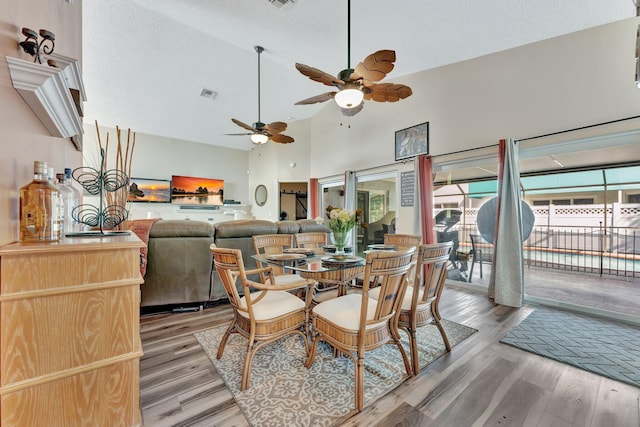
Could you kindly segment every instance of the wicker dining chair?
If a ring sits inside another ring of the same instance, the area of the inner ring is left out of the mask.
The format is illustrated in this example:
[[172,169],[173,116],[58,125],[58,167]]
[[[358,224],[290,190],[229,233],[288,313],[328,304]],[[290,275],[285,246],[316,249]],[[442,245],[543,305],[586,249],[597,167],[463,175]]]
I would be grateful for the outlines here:
[[[218,248],[211,246],[215,268],[221,279],[233,310],[233,319],[222,337],[216,357],[218,360],[222,357],[228,338],[232,333],[237,333],[248,340],[240,389],[245,390],[249,387],[252,361],[257,351],[264,345],[290,334],[296,334],[302,337],[307,356],[310,348],[308,334],[310,298],[305,301],[286,291],[302,286],[312,287],[314,282],[310,280],[303,282],[284,285],[275,285],[268,279],[268,283],[259,283],[247,279],[247,274],[268,273],[271,267],[249,270],[245,270],[240,249]],[[236,280],[241,281],[244,296],[240,296],[236,287]],[[273,274],[266,274],[266,277],[271,278]]]
[[[446,350],[450,351],[451,347],[445,331],[441,323],[441,316],[439,310],[439,304],[447,275],[446,265],[453,247],[453,241],[426,245],[419,245],[417,260],[415,269],[416,273],[412,286],[408,286],[401,307],[398,323],[398,328],[407,331],[409,340],[413,375],[418,375],[420,368],[418,353],[416,335],[417,328],[433,323],[437,325],[445,345]],[[374,299],[380,299],[378,288],[370,290],[370,297]]]
[[[355,367],[355,406],[360,411],[364,405],[364,363],[365,353],[389,343],[397,346],[402,356],[407,374],[411,376],[411,369],[408,358],[401,343],[397,323],[400,306],[407,286],[406,276],[411,266],[415,262],[416,248],[410,248],[405,250],[395,251],[372,251],[366,254],[365,279],[362,294],[349,294],[323,302],[313,308],[311,316],[313,341],[305,365],[308,369],[313,364],[319,340],[322,340],[333,346],[337,351],[347,355],[353,360]],[[369,285],[372,281],[380,283],[379,300],[374,300],[369,297]]]
[[304,248],[315,249],[324,247],[327,243],[327,233],[323,232],[310,232],[306,233],[298,233],[294,235],[294,240],[296,247],[300,248]]

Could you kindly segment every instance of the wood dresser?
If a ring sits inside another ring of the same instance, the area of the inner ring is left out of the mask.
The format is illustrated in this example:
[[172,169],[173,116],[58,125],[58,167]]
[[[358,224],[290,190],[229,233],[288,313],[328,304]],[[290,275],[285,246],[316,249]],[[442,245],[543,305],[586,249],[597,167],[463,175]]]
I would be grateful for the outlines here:
[[135,234],[120,236],[67,238],[55,243],[12,244],[0,247],[0,420],[1,426],[133,426],[142,424],[139,406],[139,360],[142,355],[139,326],[140,285],[143,281],[139,269],[140,258],[139,251],[144,245]]

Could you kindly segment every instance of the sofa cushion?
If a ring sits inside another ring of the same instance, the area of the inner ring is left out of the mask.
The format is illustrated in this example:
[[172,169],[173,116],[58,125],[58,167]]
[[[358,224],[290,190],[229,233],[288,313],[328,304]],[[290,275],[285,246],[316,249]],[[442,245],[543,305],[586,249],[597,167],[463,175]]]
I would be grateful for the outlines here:
[[278,227],[278,233],[283,234],[295,234],[300,232],[300,228],[299,224],[295,221],[289,220],[282,220],[284,221],[280,221],[276,222],[276,223]]
[[315,219],[303,219],[296,221],[300,228],[300,233],[313,232],[330,232],[329,227],[324,223],[318,224]]
[[150,231],[149,236],[151,238],[163,238],[186,237],[213,237],[215,230],[213,224],[207,222],[191,220],[161,220],[154,223]]
[[250,237],[254,235],[269,234],[278,234],[278,227],[274,222],[263,220],[251,220],[235,220],[222,222],[215,224],[216,235],[216,239],[227,238]]

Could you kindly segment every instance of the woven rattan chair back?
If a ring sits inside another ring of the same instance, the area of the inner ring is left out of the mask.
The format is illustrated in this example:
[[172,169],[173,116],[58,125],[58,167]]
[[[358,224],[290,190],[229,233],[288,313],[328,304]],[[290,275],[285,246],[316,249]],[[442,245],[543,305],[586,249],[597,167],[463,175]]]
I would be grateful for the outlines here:
[[299,233],[294,235],[294,239],[296,247],[301,248],[309,248],[314,249],[324,247],[327,243],[327,233],[321,232],[311,232],[307,233]]
[[384,234],[384,245],[393,245],[401,247],[404,246],[419,246],[422,242],[422,238],[420,235],[404,234]]
[[[293,247],[293,234],[267,234],[265,235],[256,235],[252,236],[255,253],[261,255],[282,254],[284,249]],[[272,269],[275,275],[280,275],[288,273],[283,270],[283,269],[276,266],[272,266]],[[263,267],[262,263],[256,262],[259,267]],[[261,276],[261,281],[264,283],[265,278]]]

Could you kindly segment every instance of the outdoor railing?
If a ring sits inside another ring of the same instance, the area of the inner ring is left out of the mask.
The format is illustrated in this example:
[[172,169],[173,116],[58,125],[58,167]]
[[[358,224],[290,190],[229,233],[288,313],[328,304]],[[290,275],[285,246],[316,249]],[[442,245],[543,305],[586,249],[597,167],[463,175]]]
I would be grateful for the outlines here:
[[[634,278],[640,277],[640,228],[634,227],[605,227],[565,226],[560,227],[546,226],[534,226],[530,236],[524,241],[524,260],[525,266],[533,266],[561,270],[578,271],[596,274]],[[455,227],[459,233],[460,248],[465,249],[471,249],[471,245],[469,235],[478,233],[476,225]],[[490,244],[482,242],[485,251],[489,250]]]

